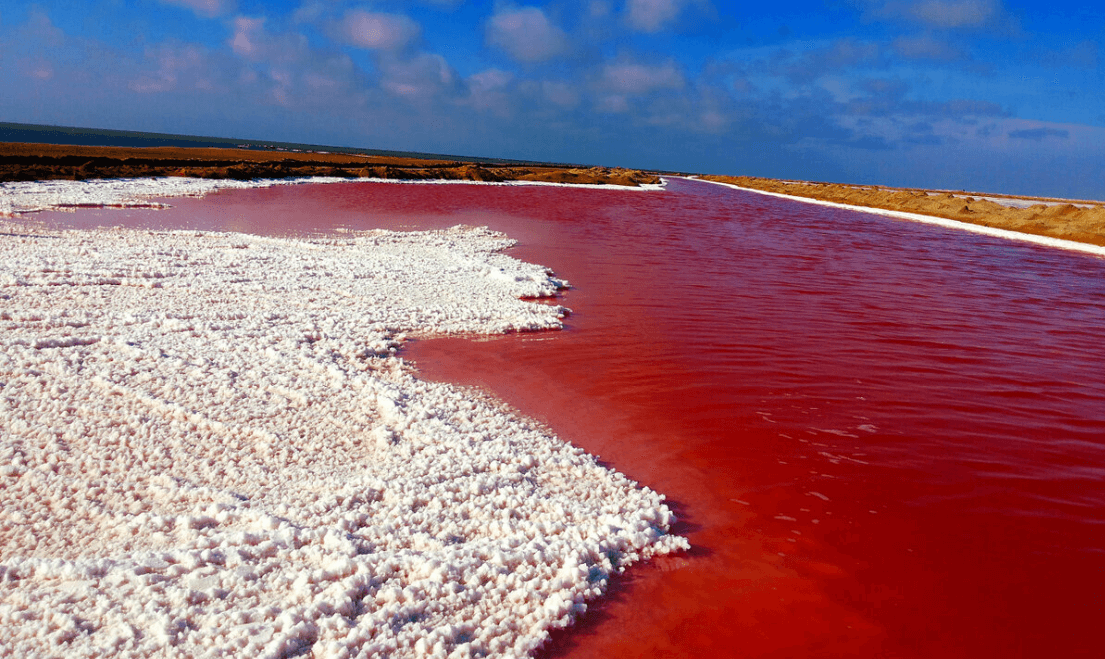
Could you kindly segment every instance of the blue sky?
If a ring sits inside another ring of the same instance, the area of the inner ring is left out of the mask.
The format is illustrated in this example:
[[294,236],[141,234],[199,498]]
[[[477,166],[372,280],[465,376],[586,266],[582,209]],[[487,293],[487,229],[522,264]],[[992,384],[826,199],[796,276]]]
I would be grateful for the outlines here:
[[525,2],[454,0],[366,1],[136,0],[0,2],[0,121],[137,130],[800,179],[1105,198],[1105,76],[1102,69],[1105,10],[1090,2],[991,0],[831,0],[743,3],[709,0],[616,0]]

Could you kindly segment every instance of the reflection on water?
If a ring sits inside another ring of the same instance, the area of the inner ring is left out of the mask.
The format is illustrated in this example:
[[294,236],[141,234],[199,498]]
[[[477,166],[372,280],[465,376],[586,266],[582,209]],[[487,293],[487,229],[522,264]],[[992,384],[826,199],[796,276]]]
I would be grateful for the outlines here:
[[488,225],[521,240],[513,255],[549,266],[574,285],[562,302],[573,310],[565,332],[478,341],[443,339],[415,342],[405,351],[426,377],[483,386],[630,477],[669,495],[696,550],[633,569],[568,633],[558,633],[543,653],[549,657],[860,656],[946,657],[1087,655],[1096,650],[1105,568],[1105,260],[902,221],[800,204],[695,182],[673,181],[666,193],[356,183],[227,192],[202,200],[177,200],[172,211],[109,211],[43,216],[48,221],[169,226],[276,233],[368,228],[435,228],[461,223]]

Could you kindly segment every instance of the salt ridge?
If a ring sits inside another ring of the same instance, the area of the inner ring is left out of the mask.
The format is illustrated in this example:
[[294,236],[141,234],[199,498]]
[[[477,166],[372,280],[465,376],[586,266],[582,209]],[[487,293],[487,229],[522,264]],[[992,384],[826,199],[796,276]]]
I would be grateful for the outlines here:
[[717,181],[703,181],[739,190],[812,204],[839,208],[871,214],[875,214],[977,233],[994,237],[1032,243],[1045,246],[1086,253],[1105,257],[1105,246],[1101,246],[1045,236],[1024,233],[992,227],[957,221],[939,217],[913,213],[846,204],[754,189]]
[[237,234],[119,230],[56,231],[0,222],[0,646],[3,656],[213,657],[217,656],[410,657],[525,656],[603,591],[610,576],[634,561],[689,547],[685,539],[668,534],[673,517],[662,496],[598,465],[593,458],[489,400],[455,386],[420,381],[394,352],[408,334],[491,333],[556,329],[566,309],[519,300],[553,295],[564,284],[545,269],[501,254],[511,241],[482,227],[408,233],[376,231],[323,239],[280,239]]
[[203,179],[183,177],[162,177],[131,179],[97,179],[81,181],[62,180],[0,183],[0,217],[13,217],[26,213],[87,207],[133,207],[154,208],[166,206],[150,198],[171,197],[201,197],[222,189],[238,189],[314,183],[345,183],[358,181],[379,183],[514,186],[546,186],[623,191],[658,191],[664,189],[664,184],[645,184],[637,187],[591,184],[576,184],[534,181],[515,181],[493,182],[458,180],[402,180],[371,178],[352,179],[337,177],[238,180],[228,179]]
[[238,189],[309,183],[325,183],[344,182],[350,179],[331,177],[293,178],[265,180],[204,179],[181,177],[128,179],[97,179],[81,181],[57,180],[0,183],[0,217],[11,217],[24,213],[84,207],[133,207],[156,208],[165,206],[149,199],[160,197],[201,197],[221,189]]
[[458,180],[435,179],[413,180],[372,178],[357,179],[358,180],[379,183],[440,185],[475,185],[498,186],[533,186],[564,187],[578,189],[621,191],[655,192],[665,190],[666,182],[661,178],[661,183],[651,184],[640,184],[636,186],[628,186],[609,184],[562,183],[558,182],[518,180],[498,181]]

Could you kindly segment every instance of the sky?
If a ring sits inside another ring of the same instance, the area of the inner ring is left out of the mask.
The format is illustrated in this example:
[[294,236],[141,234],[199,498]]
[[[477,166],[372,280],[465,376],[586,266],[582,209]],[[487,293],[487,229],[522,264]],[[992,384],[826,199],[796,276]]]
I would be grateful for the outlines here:
[[750,3],[713,0],[593,0],[530,2],[456,0],[360,1],[328,0],[133,0],[0,2],[0,121],[144,131],[735,175],[1105,199],[1105,10],[1101,3],[1030,0],[824,0]]

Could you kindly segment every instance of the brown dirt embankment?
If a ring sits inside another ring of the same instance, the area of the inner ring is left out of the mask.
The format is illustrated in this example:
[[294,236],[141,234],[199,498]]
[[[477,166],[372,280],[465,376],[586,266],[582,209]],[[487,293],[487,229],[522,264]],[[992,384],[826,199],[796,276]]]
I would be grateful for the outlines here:
[[224,148],[140,147],[102,147],[14,143],[0,143],[0,182],[63,179],[70,180],[172,176],[224,179],[269,179],[314,176],[419,180],[528,181],[629,186],[660,182],[657,176],[641,171],[615,168],[580,168],[549,166],[521,166],[334,153],[271,151]]
[[[937,192],[925,190],[778,180],[753,177],[701,176],[701,179],[728,183],[754,189],[851,205],[921,214],[1025,233],[1105,246],[1105,203],[1096,201],[1075,201],[1052,199],[1041,199],[994,194]],[[1025,208],[1009,207],[985,198],[1000,198],[1041,202]]]

